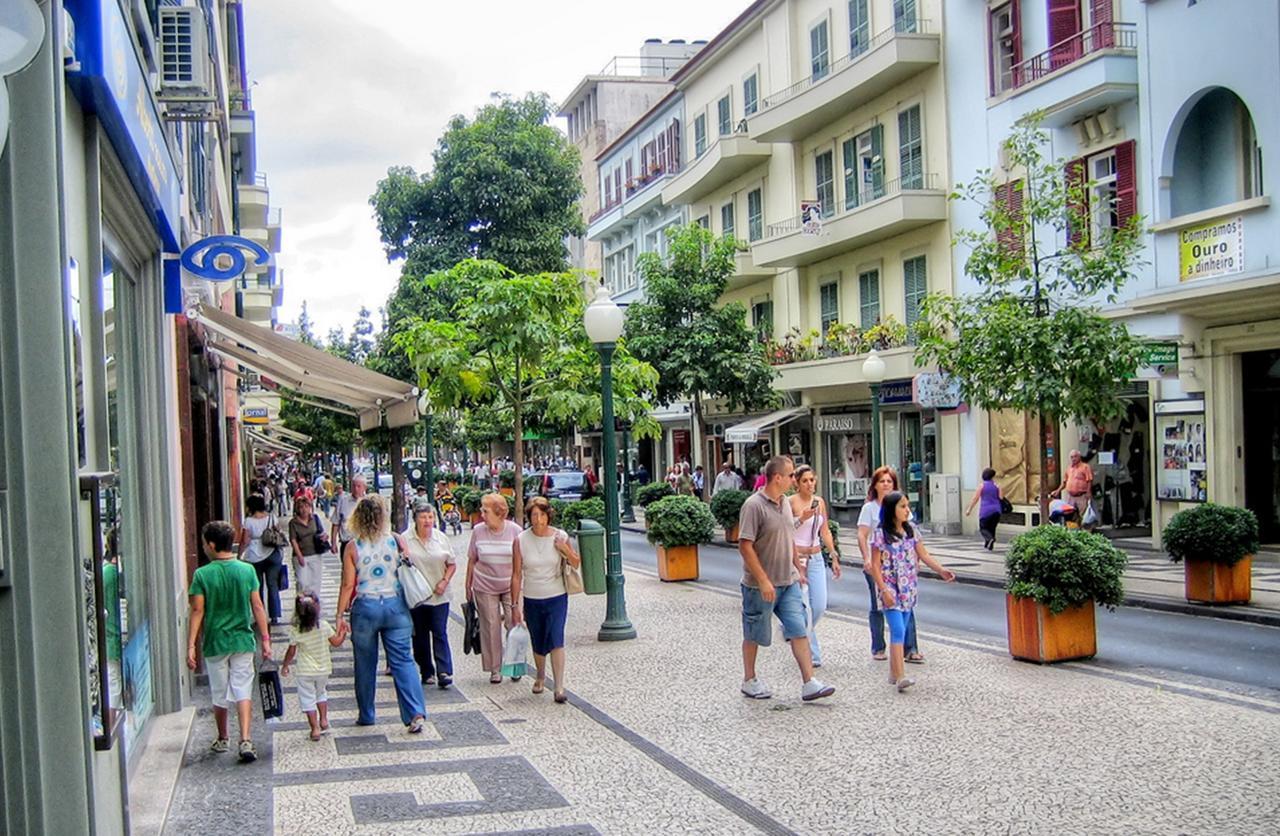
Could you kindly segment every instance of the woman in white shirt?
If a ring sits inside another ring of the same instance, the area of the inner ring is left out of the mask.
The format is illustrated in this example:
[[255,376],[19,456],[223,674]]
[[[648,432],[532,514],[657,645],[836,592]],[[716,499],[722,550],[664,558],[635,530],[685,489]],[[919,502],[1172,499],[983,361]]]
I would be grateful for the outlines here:
[[255,493],[246,499],[246,511],[238,538],[240,558],[251,564],[257,573],[262,594],[272,625],[278,625],[281,617],[281,610],[279,589],[283,564],[283,555],[280,547],[267,547],[262,541],[263,532],[274,523],[274,519],[268,512],[266,498]]
[[513,615],[514,623],[525,623],[530,634],[536,670],[533,694],[541,694],[544,690],[546,656],[550,656],[555,685],[554,699],[558,703],[566,702],[564,674],[565,663],[564,636],[568,596],[564,583],[563,563],[579,568],[581,559],[572,546],[566,532],[551,526],[553,511],[546,498],[536,497],[530,501],[526,509],[530,527],[519,535],[513,549],[512,599],[515,605]]
[[446,533],[436,527],[435,509],[428,501],[415,505],[412,525],[404,534],[406,557],[433,588],[433,595],[428,601],[410,610],[413,621],[413,655],[421,674],[421,681],[423,685],[437,684],[442,691],[452,684],[452,661],[448,638],[449,603],[447,595],[448,586],[456,570],[456,560]]

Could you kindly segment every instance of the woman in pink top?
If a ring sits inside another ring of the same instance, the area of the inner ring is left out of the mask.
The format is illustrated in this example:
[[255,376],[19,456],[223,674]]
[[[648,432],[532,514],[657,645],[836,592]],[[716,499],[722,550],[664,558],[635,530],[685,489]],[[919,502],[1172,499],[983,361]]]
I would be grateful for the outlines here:
[[502,681],[501,672],[504,630],[512,627],[512,572],[513,546],[521,531],[519,526],[506,519],[508,508],[505,497],[494,492],[483,496],[481,502],[482,525],[473,528],[469,545],[465,587],[467,599],[475,602],[480,629],[482,668],[490,673],[490,682],[496,684]]

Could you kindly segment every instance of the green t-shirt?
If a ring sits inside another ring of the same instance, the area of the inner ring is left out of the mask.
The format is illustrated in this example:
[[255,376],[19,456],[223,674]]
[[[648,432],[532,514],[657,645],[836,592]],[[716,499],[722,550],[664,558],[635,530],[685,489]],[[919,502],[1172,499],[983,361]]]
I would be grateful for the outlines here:
[[256,645],[250,594],[259,588],[258,576],[251,564],[235,559],[216,559],[195,571],[188,594],[204,596],[203,653],[207,657],[255,651]]

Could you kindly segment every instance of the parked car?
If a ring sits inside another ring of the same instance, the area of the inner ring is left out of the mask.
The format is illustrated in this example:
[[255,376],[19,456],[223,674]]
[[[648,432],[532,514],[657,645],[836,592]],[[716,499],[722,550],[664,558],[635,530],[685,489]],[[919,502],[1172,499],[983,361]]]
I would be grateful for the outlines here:
[[576,501],[592,495],[592,486],[586,474],[581,471],[556,471],[543,474],[541,495],[549,499],[560,499],[567,502]]

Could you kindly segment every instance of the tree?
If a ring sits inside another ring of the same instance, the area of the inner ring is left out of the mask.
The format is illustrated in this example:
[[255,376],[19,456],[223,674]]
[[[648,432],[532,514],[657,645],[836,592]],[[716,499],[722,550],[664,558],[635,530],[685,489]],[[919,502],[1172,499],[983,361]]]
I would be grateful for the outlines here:
[[320,345],[314,333],[314,326],[309,313],[307,300],[303,300],[298,320],[298,335],[299,342],[309,346],[318,348]]
[[1090,241],[1089,186],[1080,170],[1044,157],[1049,138],[1041,128],[1038,113],[1020,119],[1005,142],[1009,170],[1023,174],[1020,180],[1008,181],[985,169],[952,197],[978,203],[985,229],[959,231],[956,242],[971,249],[964,270],[980,289],[965,296],[930,295],[925,301],[918,331],[916,362],[934,363],[958,380],[965,401],[987,410],[1009,409],[1037,414],[1040,428],[1041,519],[1048,520],[1047,490],[1057,469],[1048,429],[1063,419],[1100,422],[1121,414],[1124,407],[1118,388],[1135,374],[1144,347],[1122,323],[1099,314],[1099,302],[1115,303],[1136,262],[1140,247],[1141,220],[1135,215],[1099,239]]
[[763,408],[776,404],[778,397],[771,385],[776,373],[766,358],[764,348],[747,322],[747,311],[741,303],[718,304],[732,274],[738,242],[717,238],[697,224],[690,224],[671,235],[668,257],[664,260],[654,253],[641,254],[637,263],[646,291],[646,300],[628,306],[626,332],[629,348],[637,358],[650,364],[658,371],[657,402],[667,405],[678,399],[691,400],[699,437],[694,439],[695,450],[703,433],[703,402],[705,398],[724,399],[730,410]]
[[405,355],[394,347],[403,322],[414,315],[425,320],[442,320],[457,301],[457,289],[448,285],[432,285],[421,280],[469,258],[491,259],[522,275],[564,271],[567,267],[566,237],[584,233],[578,202],[582,189],[577,149],[549,123],[555,109],[546,94],[529,94],[520,100],[498,95],[470,119],[456,115],[437,144],[430,173],[419,174],[410,167],[392,167],[371,198],[387,259],[404,261],[400,283],[386,305],[389,338],[378,350],[379,371],[409,381],[413,372]]
[[[426,280],[434,285],[448,284],[459,290],[458,301],[445,319],[410,319],[397,340],[419,373],[419,385],[427,391],[435,409],[481,403],[485,413],[504,412],[510,415],[516,473],[523,472],[523,436],[527,416],[536,411],[552,422],[600,422],[599,363],[594,349],[588,342],[582,320],[584,301],[580,277],[571,273],[517,274],[494,261],[467,260]],[[650,405],[645,396],[658,381],[653,369],[633,359],[621,345],[615,358],[615,409],[620,416],[633,420],[637,434],[650,437],[657,435],[657,424],[649,415]],[[516,491],[516,514],[523,514],[523,491]]]
[[[281,403],[280,415],[285,427],[310,436],[310,440],[301,448],[306,455],[330,454],[344,458],[348,480],[351,474],[351,450],[358,437],[358,419],[354,416],[316,405],[312,401],[303,402],[290,392],[284,392]],[[352,360],[355,342],[355,331],[352,340],[348,340],[342,328],[336,327],[329,331],[325,348],[327,352],[343,359]],[[319,343],[314,336],[305,301],[299,320],[299,340],[318,349]]]

